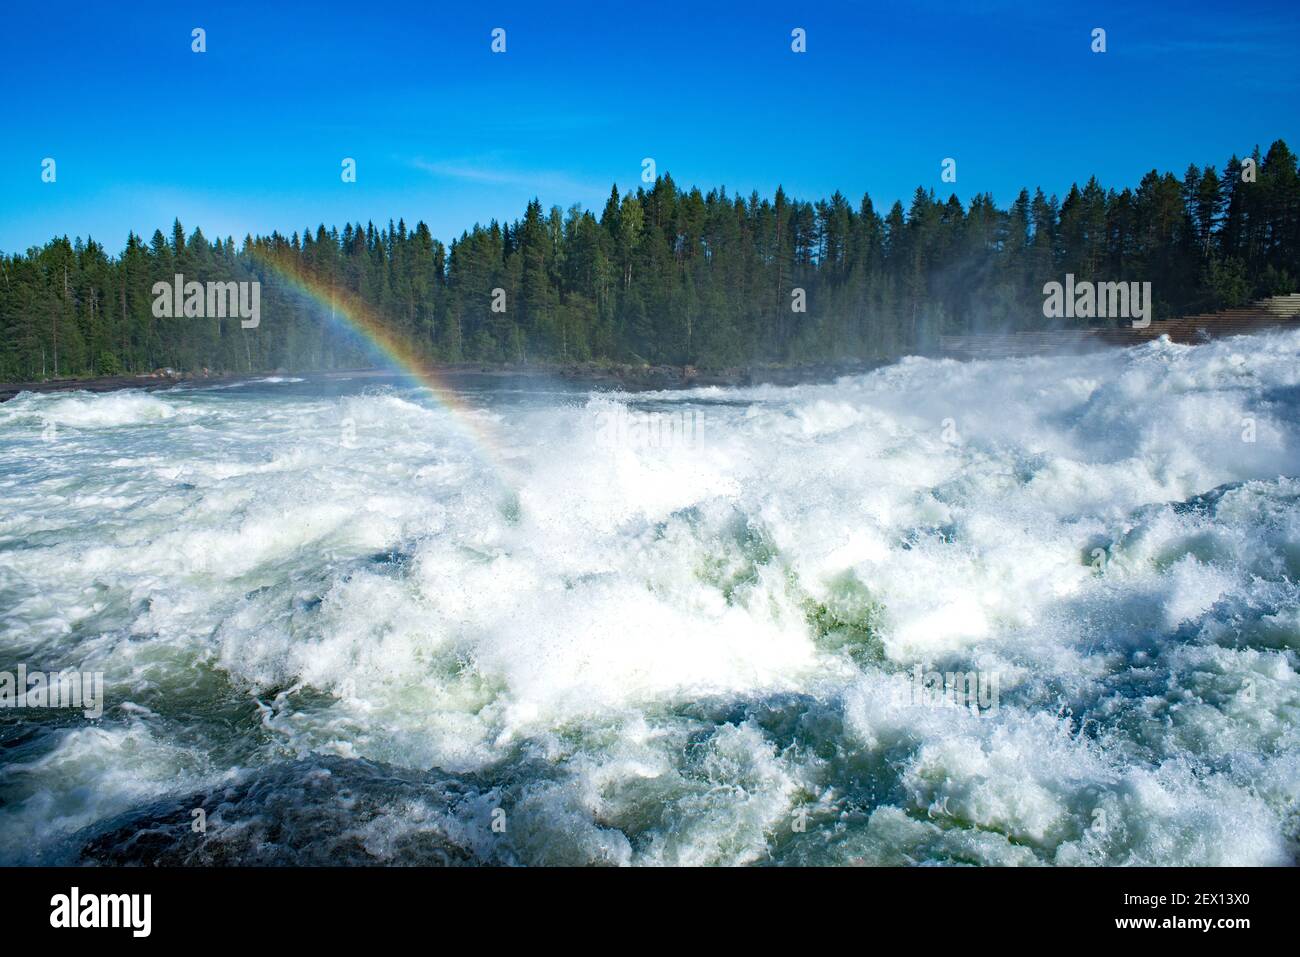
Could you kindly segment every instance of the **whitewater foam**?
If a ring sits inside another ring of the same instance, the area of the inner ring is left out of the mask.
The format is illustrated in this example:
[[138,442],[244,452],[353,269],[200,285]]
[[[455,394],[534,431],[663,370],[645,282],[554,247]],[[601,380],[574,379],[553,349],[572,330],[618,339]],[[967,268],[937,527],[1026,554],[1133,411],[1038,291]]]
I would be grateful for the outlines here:
[[[417,388],[226,390],[17,398],[0,409],[0,658],[105,672],[105,716],[95,725],[36,714],[0,773],[0,860],[139,860],[130,836],[145,827],[177,835],[157,859],[185,862],[828,863],[1273,864],[1294,862],[1300,837],[1300,507],[1300,333],[1184,346],[1163,342],[1098,355],[962,363],[914,359],[830,384],[619,395],[474,393],[473,430]],[[916,667],[998,676],[998,707],[972,711],[911,702],[897,690]],[[670,413],[688,406],[703,418],[698,442],[658,445],[597,440],[611,412]],[[221,807],[201,840],[181,828],[191,806]],[[486,428],[510,460],[506,470],[472,440]],[[61,435],[45,442],[41,424],[57,415]],[[269,821],[290,837],[268,846]]]

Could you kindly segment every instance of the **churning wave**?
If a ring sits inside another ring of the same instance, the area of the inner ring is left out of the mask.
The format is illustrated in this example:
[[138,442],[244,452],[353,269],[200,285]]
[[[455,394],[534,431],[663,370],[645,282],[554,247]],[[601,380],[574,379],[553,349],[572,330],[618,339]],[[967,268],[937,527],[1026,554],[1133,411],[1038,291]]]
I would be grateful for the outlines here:
[[[0,863],[988,864],[1292,864],[1300,837],[1300,332],[1185,346],[1164,342],[1098,355],[966,363],[913,359],[831,384],[625,395],[480,396],[456,410],[411,387],[314,394],[308,382],[275,389],[21,396],[0,406],[0,666],[105,672],[105,713],[0,710]],[[996,678],[995,706],[946,707],[914,694],[916,670]]]

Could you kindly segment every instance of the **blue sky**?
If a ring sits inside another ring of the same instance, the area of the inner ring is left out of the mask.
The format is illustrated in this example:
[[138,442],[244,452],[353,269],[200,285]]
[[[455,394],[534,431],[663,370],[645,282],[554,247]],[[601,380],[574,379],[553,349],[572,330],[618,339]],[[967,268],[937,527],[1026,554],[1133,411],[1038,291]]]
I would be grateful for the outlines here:
[[[868,190],[880,208],[924,185],[966,198],[988,190],[1005,205],[1024,184],[1058,192],[1096,172],[1105,185],[1135,185],[1144,171],[1222,162],[1280,137],[1300,149],[1300,7],[1292,2],[1179,4],[952,2],[619,3],[152,3],[11,5],[0,41],[5,116],[0,124],[0,250],[15,253],[58,234],[92,236],[117,252],[130,228],[147,236],[176,217],[213,237],[361,221],[424,220],[446,241],[477,221],[517,218],[528,200],[601,208],[611,184],[637,186],[644,156],[684,185],[820,197],[840,188],[854,203]],[[342,158],[357,159],[357,183],[345,185],[339,176]],[[808,53],[791,53],[790,30],[806,29]],[[507,29],[507,53],[490,52],[492,28]],[[1107,29],[1107,53],[1090,52],[1092,28]],[[191,53],[191,28],[207,30],[207,53]],[[940,182],[943,158],[957,159],[957,184]],[[57,161],[57,182],[40,182],[44,157]]]

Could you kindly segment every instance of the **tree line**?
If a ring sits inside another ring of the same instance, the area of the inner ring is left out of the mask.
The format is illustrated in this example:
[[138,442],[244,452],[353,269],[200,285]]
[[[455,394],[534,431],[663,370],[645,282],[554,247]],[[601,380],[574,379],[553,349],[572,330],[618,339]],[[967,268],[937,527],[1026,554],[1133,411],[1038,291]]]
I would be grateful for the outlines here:
[[[535,198],[516,222],[477,225],[446,246],[423,224],[356,225],[210,241],[199,228],[187,235],[179,220],[147,241],[132,232],[116,257],[94,240],[58,238],[20,254],[0,255],[0,381],[147,372],[162,367],[219,372],[358,368],[374,361],[361,339],[343,334],[329,307],[284,279],[284,269],[365,308],[387,333],[430,362],[572,362],[598,360],[721,368],[757,364],[883,359],[934,348],[938,335],[1042,327],[1043,285],[1071,273],[1080,281],[1151,281],[1156,319],[1234,306],[1258,297],[1300,290],[1300,175],[1295,154],[1279,139],[1266,152],[1177,175],[1151,170],[1135,188],[1106,189],[1093,177],[1061,198],[1025,189],[1003,210],[985,193],[965,204],[922,188],[881,214],[867,195],[854,205],[840,193],[815,201],[796,200],[779,188],[772,198],[679,188],[668,174],[622,195],[615,186],[599,215],[578,206],[545,210]],[[193,281],[260,281],[262,323],[244,330],[237,319],[157,318],[153,310],[155,282],[171,283],[176,272]]]

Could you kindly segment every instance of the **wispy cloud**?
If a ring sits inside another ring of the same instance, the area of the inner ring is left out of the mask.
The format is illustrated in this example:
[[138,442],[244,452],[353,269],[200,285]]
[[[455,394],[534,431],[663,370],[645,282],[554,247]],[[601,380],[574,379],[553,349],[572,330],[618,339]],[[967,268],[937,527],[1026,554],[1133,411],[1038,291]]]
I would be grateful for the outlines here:
[[477,184],[527,189],[535,193],[553,196],[560,195],[571,197],[600,195],[608,191],[610,183],[578,178],[562,171],[543,169],[526,169],[502,164],[498,156],[481,156],[467,158],[433,161],[418,158],[410,159],[410,165],[433,176]]
[[1147,56],[1178,56],[1220,58],[1231,58],[1230,67],[1239,69],[1252,58],[1269,57],[1291,59],[1294,55],[1294,37],[1300,22],[1294,15],[1276,16],[1265,12],[1256,15],[1247,23],[1235,24],[1218,16],[1194,18],[1184,21],[1176,21],[1163,16],[1141,15],[1135,19],[1119,49]]

